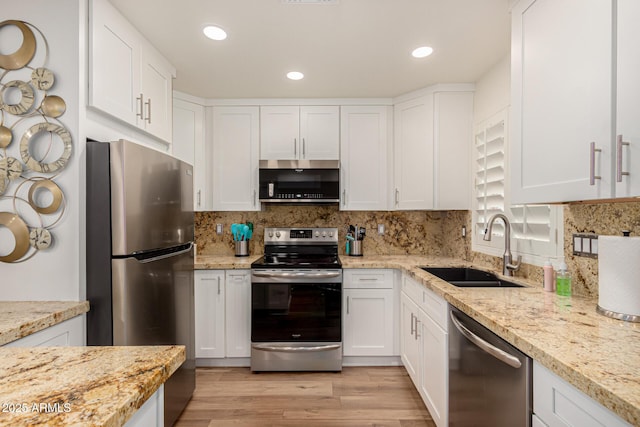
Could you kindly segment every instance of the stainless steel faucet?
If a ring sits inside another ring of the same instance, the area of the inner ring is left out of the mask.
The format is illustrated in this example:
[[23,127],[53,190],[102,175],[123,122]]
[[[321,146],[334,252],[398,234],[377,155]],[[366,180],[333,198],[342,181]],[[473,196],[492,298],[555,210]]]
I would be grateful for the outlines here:
[[516,264],[512,264],[512,254],[510,248],[510,240],[511,226],[507,217],[503,214],[497,213],[490,218],[485,229],[483,240],[487,241],[491,241],[493,223],[494,223],[496,219],[502,219],[505,225],[505,231],[504,235],[505,239],[505,251],[503,257],[503,276],[513,276],[513,272],[519,269],[521,261],[521,256],[518,256]]

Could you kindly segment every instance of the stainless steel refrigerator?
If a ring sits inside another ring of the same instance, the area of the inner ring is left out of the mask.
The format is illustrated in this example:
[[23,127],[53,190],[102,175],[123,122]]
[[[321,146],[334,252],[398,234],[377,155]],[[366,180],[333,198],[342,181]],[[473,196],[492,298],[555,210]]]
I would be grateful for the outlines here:
[[165,385],[165,425],[171,426],[189,401],[195,387],[194,280],[194,227],[192,166],[168,155],[131,142],[121,140],[107,143],[88,141],[86,155],[87,240],[86,244],[87,292],[90,308],[87,318],[87,345],[162,345],[177,344],[186,346],[186,361]]

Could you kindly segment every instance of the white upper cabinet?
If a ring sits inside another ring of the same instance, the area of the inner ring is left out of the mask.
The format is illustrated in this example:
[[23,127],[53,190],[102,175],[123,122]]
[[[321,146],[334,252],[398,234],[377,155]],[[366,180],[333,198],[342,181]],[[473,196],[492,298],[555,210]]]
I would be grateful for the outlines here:
[[427,91],[421,96],[397,103],[394,109],[394,157],[395,161],[393,206],[399,210],[411,210],[434,209],[443,210],[470,209],[470,166],[469,153],[472,142],[473,97],[472,85],[458,85],[447,90],[440,88]]
[[391,129],[390,119],[391,115],[391,107],[383,106],[343,106],[341,110],[341,143],[340,148],[341,170],[341,210],[388,210],[388,186],[389,176],[388,169],[390,142],[391,138],[389,134]]
[[172,152],[174,156],[193,165],[194,210],[199,211],[211,210],[211,192],[207,172],[204,121],[205,123],[205,109],[202,105],[176,98],[173,102],[173,135]]
[[106,0],[92,0],[91,5],[90,23],[91,27],[89,91],[89,105],[122,121],[143,130],[165,141],[171,141],[172,133],[172,79],[175,75],[175,70],[111,4]]
[[414,99],[397,104],[394,108],[394,132],[395,184],[394,204],[397,210],[428,209],[433,209],[433,190],[434,186],[433,165],[434,160],[433,153],[434,149],[433,132],[433,93]]
[[617,0],[617,79],[616,83],[617,91],[615,158],[616,162],[615,174],[616,182],[615,197],[634,197],[640,195],[640,49],[640,30],[637,23],[640,16],[640,3],[636,0]]
[[[511,197],[514,204],[572,201],[613,197],[613,114],[612,70],[615,52],[612,51],[614,30],[612,1],[599,0],[522,0],[512,9],[512,109],[511,132]],[[640,32],[636,27],[628,31],[628,36],[635,32],[635,37],[622,43],[633,43],[634,47],[629,53],[637,58]],[[638,70],[636,61],[636,70],[624,70],[622,74],[633,73],[631,86],[635,85],[636,123],[637,119]],[[628,18],[621,15],[623,21]]]
[[261,106],[260,111],[260,160],[294,160],[298,159],[315,160],[337,160],[339,156],[339,106]]
[[216,211],[253,211],[260,210],[257,193],[258,185],[259,116],[259,107],[210,107],[213,142],[213,154],[211,164],[211,169],[213,176],[213,195],[212,208]]

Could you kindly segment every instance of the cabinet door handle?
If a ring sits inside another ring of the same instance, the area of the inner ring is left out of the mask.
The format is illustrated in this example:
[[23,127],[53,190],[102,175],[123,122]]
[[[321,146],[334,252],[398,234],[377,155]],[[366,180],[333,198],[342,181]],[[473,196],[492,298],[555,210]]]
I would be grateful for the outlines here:
[[617,151],[616,157],[617,157],[616,161],[617,165],[616,170],[616,182],[622,182],[622,176],[628,176],[630,172],[623,172],[623,165],[622,152],[623,146],[629,146],[631,143],[623,141],[623,135],[621,134],[617,136],[616,152]]
[[399,190],[397,187],[395,190],[395,205],[398,206],[399,202]]
[[198,190],[197,193],[197,206],[200,207],[201,207],[201,190]]
[[136,98],[137,103],[137,109],[136,116],[143,120],[144,120],[144,113],[143,98],[143,94],[141,93],[139,97]]
[[351,297],[347,296],[346,305],[346,314],[348,315],[350,311],[349,306],[350,308],[349,302],[350,304],[350,298]]
[[414,327],[414,319],[415,317],[413,313],[409,313],[411,314],[411,327],[410,331],[411,335],[414,335],[415,330]]
[[595,147],[595,142],[591,142],[590,145],[590,168],[589,185],[592,185],[591,186],[595,185],[595,181],[596,179],[600,180],[602,176],[599,176],[595,175],[595,160],[596,152],[602,152],[602,149],[599,149]]
[[306,145],[305,138],[302,138],[302,158],[305,158],[306,154]]
[[256,197],[257,193],[255,189],[253,191],[253,205],[255,208],[256,204]]
[[221,293],[220,277],[218,275],[217,282],[217,294],[220,295]]
[[420,321],[416,315],[415,320],[415,340],[419,340],[417,339],[421,336],[420,335],[418,332],[418,324]]
[[346,190],[347,189],[343,190],[342,198],[343,202],[343,206],[346,206],[347,203],[346,198]]
[[297,157],[297,140],[298,139],[294,138],[294,157]]
[[151,99],[147,99],[149,100],[144,104],[147,106],[147,116],[145,120],[150,124],[151,124]]

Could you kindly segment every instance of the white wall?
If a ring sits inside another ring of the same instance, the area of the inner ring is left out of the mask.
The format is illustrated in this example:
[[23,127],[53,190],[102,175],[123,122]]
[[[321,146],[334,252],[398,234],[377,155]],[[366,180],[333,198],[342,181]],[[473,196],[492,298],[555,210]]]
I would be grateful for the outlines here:
[[496,64],[477,81],[475,86],[474,103],[474,126],[492,116],[510,105],[510,83],[511,79],[510,72],[510,56],[508,55]]
[[[55,74],[55,83],[49,93],[60,96],[65,100],[67,110],[59,119],[72,135],[73,151],[69,162],[55,181],[65,194],[66,206],[64,216],[59,225],[52,229],[54,243],[49,249],[40,251],[32,258],[22,263],[0,263],[0,284],[2,289],[1,300],[77,300],[83,297],[81,278],[83,270],[82,240],[83,184],[82,176],[85,139],[81,126],[84,115],[84,71],[85,65],[83,32],[84,28],[86,2],[81,0],[31,0],[24,2],[9,0],[0,0],[3,19],[21,20],[33,24],[45,35],[50,49],[47,67]],[[25,129],[44,120],[32,117],[15,125],[12,145],[8,147],[8,155],[20,159],[19,144]],[[5,53],[13,52],[1,46],[20,46],[22,38],[13,26],[0,31],[0,52]],[[3,83],[13,79],[27,80],[31,70],[25,69],[11,73],[3,79]],[[11,251],[13,247],[7,248],[9,235],[3,234],[4,238],[0,237],[0,249],[4,255]],[[38,51],[30,66],[43,66],[43,51]],[[0,211],[13,211],[12,204],[0,199]],[[4,196],[13,194],[17,186],[14,182]],[[23,204],[24,217],[31,213]],[[30,220],[28,226],[38,226],[37,222]],[[42,43],[36,32],[39,50]],[[36,102],[40,102],[41,97],[36,97]]]

